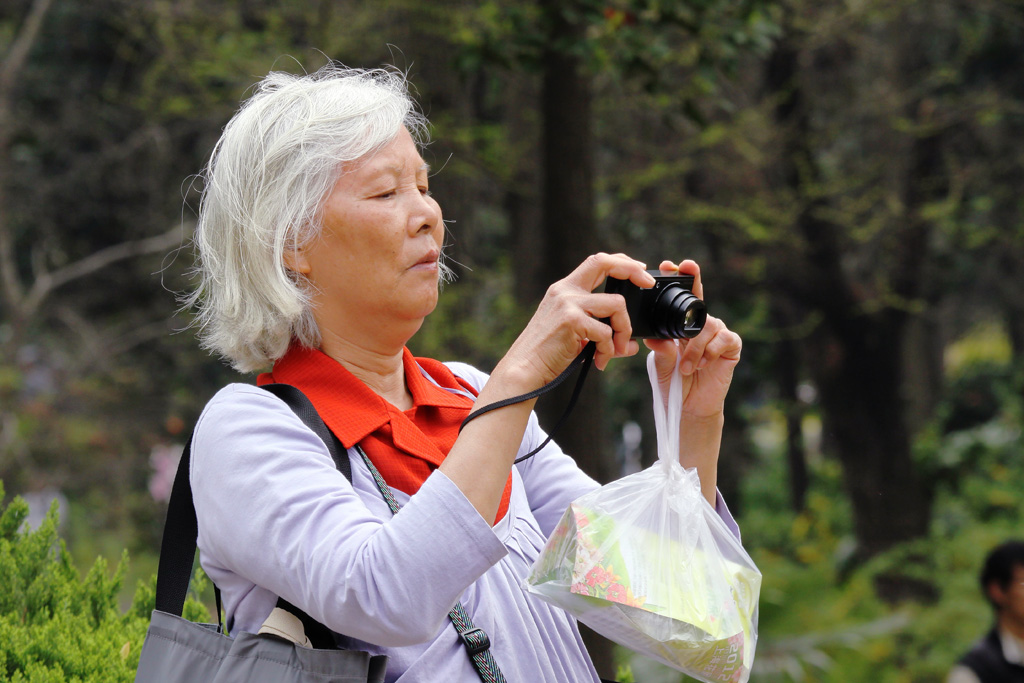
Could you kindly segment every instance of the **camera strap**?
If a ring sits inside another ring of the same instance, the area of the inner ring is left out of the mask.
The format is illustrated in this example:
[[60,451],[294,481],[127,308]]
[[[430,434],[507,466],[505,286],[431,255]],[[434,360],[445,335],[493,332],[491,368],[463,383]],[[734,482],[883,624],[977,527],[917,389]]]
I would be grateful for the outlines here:
[[515,460],[513,464],[521,462],[533,456],[545,447],[552,439],[574,407],[580,394],[587,374],[592,364],[596,349],[595,341],[589,341],[580,353],[560,375],[546,385],[527,393],[498,401],[482,407],[472,412],[464,419],[459,428],[460,432],[470,421],[487,412],[532,399],[550,391],[564,382],[577,368],[581,368],[572,394],[565,410],[549,433],[546,439],[536,448],[527,454]]

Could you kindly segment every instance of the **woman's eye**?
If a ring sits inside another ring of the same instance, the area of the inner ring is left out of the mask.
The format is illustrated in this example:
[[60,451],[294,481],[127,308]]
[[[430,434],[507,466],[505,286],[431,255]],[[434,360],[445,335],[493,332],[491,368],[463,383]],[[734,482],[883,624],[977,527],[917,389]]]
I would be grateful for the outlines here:
[[391,198],[396,195],[396,190],[390,190],[376,195],[376,198],[383,199],[387,199]]
[[428,197],[432,195],[431,191],[426,187],[419,187],[421,194]]

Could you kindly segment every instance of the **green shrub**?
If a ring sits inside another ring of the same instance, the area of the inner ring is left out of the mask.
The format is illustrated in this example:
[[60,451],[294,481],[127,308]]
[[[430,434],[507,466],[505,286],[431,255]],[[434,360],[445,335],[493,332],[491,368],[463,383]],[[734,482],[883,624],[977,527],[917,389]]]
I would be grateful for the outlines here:
[[[74,566],[64,544],[56,532],[58,519],[56,503],[50,510],[42,524],[33,531],[25,523],[29,508],[23,499],[15,498],[0,514],[0,676],[5,680],[21,683],[66,683],[94,681],[108,683],[133,680],[146,630],[155,601],[155,578],[138,584],[132,605],[122,614],[117,601],[128,559],[126,551],[112,575],[108,571],[107,562],[100,556],[83,578]],[[186,603],[185,617],[195,620],[208,620],[208,612],[201,604],[191,599]],[[0,501],[4,496],[3,485],[0,481]]]

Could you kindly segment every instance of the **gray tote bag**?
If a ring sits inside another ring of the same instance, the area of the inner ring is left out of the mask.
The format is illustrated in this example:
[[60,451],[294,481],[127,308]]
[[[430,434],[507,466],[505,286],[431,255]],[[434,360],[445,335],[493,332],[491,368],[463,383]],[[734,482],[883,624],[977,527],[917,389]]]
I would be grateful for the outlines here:
[[[321,683],[383,683],[388,657],[361,651],[334,649],[334,634],[297,608],[281,599],[277,606],[298,618],[316,649],[299,645],[274,635],[243,632],[233,637],[224,634],[223,625],[194,623],[181,618],[196,552],[197,522],[189,477],[191,437],[179,462],[169,502],[158,567],[155,607],[142,649],[135,683],[298,683],[302,681]],[[304,396],[292,392],[282,399],[322,438],[328,437],[326,427]],[[351,480],[350,466],[346,455],[331,450],[337,466]],[[220,591],[215,588],[218,622],[221,617]]]
[[363,651],[314,649],[302,647],[270,635],[260,635],[244,632],[233,638],[220,633],[217,625],[194,623],[169,613],[154,610],[142,651],[136,677],[136,683],[297,683],[308,681],[327,683],[383,683],[387,659]]

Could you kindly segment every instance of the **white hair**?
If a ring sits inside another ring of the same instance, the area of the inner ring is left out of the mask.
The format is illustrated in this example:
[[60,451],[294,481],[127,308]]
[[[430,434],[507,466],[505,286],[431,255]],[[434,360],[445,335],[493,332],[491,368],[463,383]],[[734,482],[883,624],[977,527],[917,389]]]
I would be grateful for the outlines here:
[[200,339],[204,347],[225,357],[238,371],[249,372],[268,366],[284,354],[293,338],[310,348],[319,346],[321,336],[312,315],[308,282],[285,267],[285,251],[310,243],[320,234],[322,206],[339,177],[341,164],[358,160],[385,147],[404,126],[421,145],[427,138],[427,122],[410,97],[405,74],[393,69],[350,69],[329,64],[312,74],[298,76],[274,71],[262,80],[226,126],[203,174],[205,182],[195,235],[197,288],[184,302],[196,308]]

